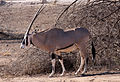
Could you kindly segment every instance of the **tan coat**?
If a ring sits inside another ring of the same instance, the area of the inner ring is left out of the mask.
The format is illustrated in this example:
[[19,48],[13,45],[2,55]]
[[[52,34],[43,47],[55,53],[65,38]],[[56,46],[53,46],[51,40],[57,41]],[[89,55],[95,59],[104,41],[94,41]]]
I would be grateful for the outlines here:
[[61,29],[57,28],[53,28],[46,32],[40,32],[33,35],[32,36],[32,41],[34,45],[35,46],[36,46],[41,49],[49,52],[54,52],[55,50],[63,48],[72,44],[78,44],[76,45],[80,46],[80,43],[84,42],[89,40],[90,33],[89,32],[86,28],[77,28],[74,30],[65,31]]

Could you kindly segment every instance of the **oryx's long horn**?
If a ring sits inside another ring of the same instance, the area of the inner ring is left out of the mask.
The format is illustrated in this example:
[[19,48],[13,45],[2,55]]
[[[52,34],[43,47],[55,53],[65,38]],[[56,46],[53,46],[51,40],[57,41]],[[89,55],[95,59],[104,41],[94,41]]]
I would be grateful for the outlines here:
[[28,27],[27,31],[26,31],[25,35],[28,35],[31,28],[34,22],[37,17],[45,7],[42,7],[45,5],[43,4],[38,10],[34,16],[31,22]]
[[58,22],[61,17],[72,5],[78,1],[79,0],[77,0],[73,1],[70,5],[67,5],[69,6],[65,8],[57,18],[55,25],[56,26]]

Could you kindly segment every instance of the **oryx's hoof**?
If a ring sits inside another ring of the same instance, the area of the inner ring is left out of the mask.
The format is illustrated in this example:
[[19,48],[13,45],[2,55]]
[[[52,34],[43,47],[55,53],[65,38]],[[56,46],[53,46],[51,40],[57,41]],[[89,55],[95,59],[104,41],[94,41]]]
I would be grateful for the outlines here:
[[66,70],[61,73],[63,74],[60,74],[61,77],[65,75],[66,71]]
[[78,75],[77,71],[75,74],[76,75]]
[[77,73],[75,73],[75,76],[78,77],[84,77],[86,75],[84,74],[80,74],[80,75]]
[[50,73],[49,78],[53,77],[53,74],[51,74]]
[[64,73],[63,73],[59,75],[62,76],[60,77],[64,76]]
[[53,75],[49,75],[49,78],[53,77]]

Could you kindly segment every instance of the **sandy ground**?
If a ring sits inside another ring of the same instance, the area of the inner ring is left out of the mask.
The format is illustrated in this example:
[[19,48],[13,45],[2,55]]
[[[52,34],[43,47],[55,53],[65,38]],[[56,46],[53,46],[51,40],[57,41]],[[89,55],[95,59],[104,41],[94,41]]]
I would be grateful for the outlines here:
[[81,77],[70,76],[60,77],[55,77],[49,78],[49,77],[45,75],[41,76],[38,75],[30,77],[29,76],[25,76],[12,78],[4,78],[0,79],[0,82],[120,82],[120,74],[115,74],[101,75],[97,74],[99,75],[96,74],[96,75],[91,76],[93,75],[89,76]]
[[[6,31],[10,31],[8,32],[13,33],[24,34],[26,29],[32,18],[37,9],[39,8],[40,4],[26,3],[28,4],[16,3],[9,3],[9,4],[2,6],[0,6],[0,29],[1,29],[6,32]],[[65,77],[59,77],[58,75],[54,76],[56,77],[48,78],[48,75],[40,75],[30,76],[26,76],[7,78],[0,78],[0,82],[120,82],[120,72],[97,72],[97,71],[93,73],[91,72],[89,73],[88,71],[87,75],[80,77],[75,77],[73,73],[72,75],[68,74],[68,76],[66,73]],[[20,55],[21,53],[26,50],[22,50],[19,48],[21,40],[0,40],[0,66],[5,65],[7,64],[13,60],[15,60],[19,53]],[[45,9],[37,19],[34,25],[33,24],[33,28],[38,28],[41,30],[48,28],[50,28],[54,27],[55,21],[58,15],[62,9],[66,7],[67,6],[55,5],[47,5],[47,6]],[[0,37],[4,36],[6,35],[0,35]]]

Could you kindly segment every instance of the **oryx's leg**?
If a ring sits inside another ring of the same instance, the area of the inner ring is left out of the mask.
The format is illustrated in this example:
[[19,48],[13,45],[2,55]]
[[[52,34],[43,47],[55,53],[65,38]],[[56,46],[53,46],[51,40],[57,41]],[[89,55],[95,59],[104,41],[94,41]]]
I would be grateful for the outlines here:
[[[76,73],[75,72],[76,75],[80,72],[78,71],[82,72],[82,73],[80,74],[82,74],[86,71],[85,58],[81,56],[81,64]],[[82,70],[83,70],[83,67],[84,69],[83,73]],[[85,66],[85,69],[84,67]]]
[[61,64],[62,68],[62,72],[60,76],[63,76],[65,72],[66,71],[63,63],[63,59],[61,55],[59,56],[58,56],[60,64]]
[[81,74],[83,74],[87,72],[87,65],[88,57],[87,59],[86,57],[85,62],[84,68]]
[[80,66],[75,74],[77,75],[80,70],[81,74],[84,74],[87,70],[87,55],[85,45],[82,44],[80,50],[81,61],[81,65]]
[[51,77],[52,77],[55,72],[55,64],[56,60],[54,59],[56,59],[56,55],[53,53],[51,55],[52,61],[51,59],[52,65],[52,71],[50,75],[48,76]]

